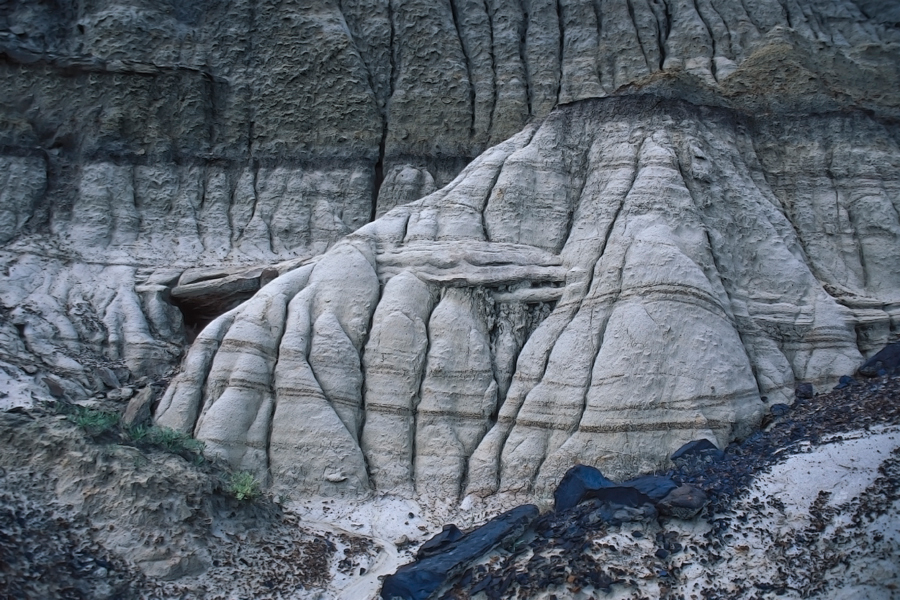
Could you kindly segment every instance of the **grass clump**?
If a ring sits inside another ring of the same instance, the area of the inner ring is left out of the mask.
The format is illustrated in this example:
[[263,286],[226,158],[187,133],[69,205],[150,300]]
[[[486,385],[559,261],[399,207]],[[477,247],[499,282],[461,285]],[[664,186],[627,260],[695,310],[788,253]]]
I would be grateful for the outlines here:
[[139,425],[126,429],[126,434],[131,441],[137,444],[146,442],[152,428],[142,425]]
[[253,474],[247,471],[240,471],[231,474],[226,491],[240,501],[252,501],[258,498],[261,493],[260,484],[253,475]]
[[97,437],[112,431],[118,426],[120,417],[117,413],[108,412],[74,405],[68,417],[72,421],[80,428],[90,435]]
[[203,452],[205,448],[205,443],[192,437],[188,434],[164,427],[146,426],[139,425],[128,429],[126,432],[131,441],[137,445],[150,446],[170,453],[177,454],[196,463],[203,462]]
[[161,427],[151,427],[148,436],[151,442],[162,449],[172,453],[183,454],[183,453],[194,454],[202,454],[205,447],[205,443],[192,437],[189,435],[169,428]]

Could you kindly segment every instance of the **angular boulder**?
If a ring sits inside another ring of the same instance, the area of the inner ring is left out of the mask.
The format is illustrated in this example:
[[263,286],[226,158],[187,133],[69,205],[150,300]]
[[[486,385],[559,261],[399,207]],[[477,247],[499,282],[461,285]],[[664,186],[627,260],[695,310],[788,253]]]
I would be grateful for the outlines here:
[[709,462],[720,459],[724,456],[724,452],[707,439],[699,439],[687,443],[682,446],[669,457],[678,466],[684,466]]
[[681,519],[690,519],[696,516],[705,507],[708,502],[708,498],[702,490],[691,485],[683,484],[675,489],[663,498],[656,506],[660,513],[665,516],[669,516]]
[[801,382],[796,384],[795,389],[795,397],[798,399],[805,400],[812,399],[815,394],[814,386],[808,382]]
[[129,400],[128,404],[122,418],[122,424],[128,427],[149,424],[151,419],[151,408],[155,395],[152,387],[148,386],[141,390]]
[[858,370],[859,374],[868,377],[875,377],[884,374],[894,374],[900,372],[900,342],[896,342],[886,346],[863,364]]
[[588,493],[595,493],[604,488],[615,487],[615,483],[605,477],[598,469],[585,465],[576,465],[567,471],[554,492],[554,510],[558,512],[572,508],[588,498]]

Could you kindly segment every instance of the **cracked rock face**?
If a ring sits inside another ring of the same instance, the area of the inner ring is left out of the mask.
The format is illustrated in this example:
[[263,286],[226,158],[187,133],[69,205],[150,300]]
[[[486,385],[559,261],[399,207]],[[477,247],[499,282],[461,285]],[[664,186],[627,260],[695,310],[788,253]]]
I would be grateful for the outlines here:
[[[562,108],[475,159],[451,184],[416,202],[398,207],[347,237],[317,259],[274,280],[248,302],[215,320],[199,337],[157,411],[156,422],[204,438],[208,450],[289,489],[322,494],[354,494],[373,489],[443,499],[510,494],[546,496],[573,463],[592,464],[615,479],[665,466],[669,454],[691,439],[708,438],[720,447],[755,428],[770,403],[791,402],[795,380],[824,383],[859,366],[863,353],[887,341],[900,315],[895,307],[900,276],[889,264],[898,247],[897,193],[900,151],[890,129],[865,116],[751,118],[731,111],[648,97],[584,102]],[[866,154],[867,162],[839,158],[850,153]]]
[[622,477],[663,464],[669,451],[698,436],[722,444],[751,430],[769,403],[790,402],[794,381],[825,382],[848,373],[895,336],[900,308],[898,143],[900,15],[891,2],[794,0],[558,0],[293,0],[286,2],[12,0],[0,8],[0,231],[0,393],[78,398],[105,390],[99,367],[113,369],[122,385],[142,376],[160,378],[188,352],[156,415],[157,422],[195,434],[231,463],[286,488],[333,495],[386,490],[454,501],[467,495],[542,494],[573,462],[587,462]]

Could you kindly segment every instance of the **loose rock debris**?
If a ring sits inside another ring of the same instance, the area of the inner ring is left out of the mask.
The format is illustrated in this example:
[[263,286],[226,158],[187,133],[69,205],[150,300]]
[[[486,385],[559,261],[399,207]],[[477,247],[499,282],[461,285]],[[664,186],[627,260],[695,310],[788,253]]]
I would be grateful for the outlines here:
[[[538,518],[530,532],[507,550],[496,551],[469,566],[454,582],[430,597],[443,599],[682,598],[867,597],[900,597],[900,428],[900,378],[882,377],[845,381],[829,393],[814,395],[807,385],[798,386],[797,402],[772,420],[765,429],[722,451],[707,443],[692,443],[678,453],[675,468],[656,478],[638,478],[620,485],[634,485],[646,493],[670,480],[678,488],[666,490],[666,497],[696,494],[696,510],[689,513],[671,510],[661,498],[636,506],[611,507],[596,495],[598,490],[617,489],[615,484],[587,467],[576,467],[563,479],[557,492],[557,511]],[[848,463],[860,455],[863,464],[845,477],[858,479],[859,493],[847,499],[832,498],[832,492],[820,488],[808,504],[789,505],[792,500],[777,485],[806,486],[815,492],[816,482],[802,479],[794,472],[813,468],[810,461],[825,452],[847,457]],[[702,515],[689,521],[702,508]]]
[[70,419],[39,408],[28,410],[0,411],[0,600],[213,599],[328,597],[327,589],[338,572],[355,577],[378,550],[370,540],[347,534],[310,531],[294,516],[265,497],[252,503],[236,501],[223,488],[220,465],[191,461],[182,456],[121,443],[112,432],[94,436],[77,427]]
[[[885,376],[870,379],[856,378],[840,389],[798,400],[769,423],[767,429],[723,450],[702,448],[665,473],[599,488],[571,508],[539,516],[528,531],[458,569],[431,598],[743,598],[872,596],[889,598],[898,593],[898,503],[900,499],[900,453],[888,443],[876,447],[883,452],[855,471],[871,473],[851,496],[820,488],[798,505],[767,481],[777,469],[818,456],[831,447],[852,457],[857,445],[897,435],[900,378]],[[4,598],[325,598],[333,596],[336,578],[349,582],[364,574],[381,548],[363,536],[305,530],[303,523],[267,500],[251,507],[222,497],[211,465],[196,465],[180,456],[143,450],[84,433],[65,418],[46,412],[18,408],[0,414],[0,588]],[[666,516],[663,500],[673,494],[672,485],[689,486],[707,496],[700,516],[687,520]],[[605,497],[631,485],[652,502],[621,502],[625,497]],[[814,469],[807,461],[797,469]]]

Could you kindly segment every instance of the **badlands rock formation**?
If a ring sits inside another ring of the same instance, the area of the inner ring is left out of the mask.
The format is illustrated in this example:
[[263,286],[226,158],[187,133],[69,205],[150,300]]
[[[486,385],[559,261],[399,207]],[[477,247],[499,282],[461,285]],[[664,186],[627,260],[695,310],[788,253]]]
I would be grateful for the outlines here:
[[[198,435],[211,451],[286,488],[328,494],[374,489],[449,498],[505,492],[544,493],[575,461],[593,464],[618,477],[663,466],[669,453],[693,438],[708,437],[720,446],[756,427],[768,403],[791,402],[795,380],[826,382],[859,366],[862,353],[885,343],[900,317],[894,304],[900,279],[896,264],[900,152],[888,129],[863,116],[753,119],[731,111],[648,97],[628,97],[566,106],[474,160],[450,185],[416,202],[395,209],[340,241],[328,253],[266,285],[253,299],[216,319],[199,337],[157,411],[157,423]],[[866,163],[840,158],[856,152],[868,156]],[[885,173],[874,183],[872,169]]]
[[161,376],[181,359],[185,344],[197,336],[156,412],[157,423],[195,434],[233,465],[296,493],[357,494],[372,489],[452,500],[503,493],[541,495],[575,461],[594,463],[615,477],[663,465],[668,452],[699,436],[723,444],[755,427],[767,404],[790,400],[795,380],[826,383],[852,370],[896,334],[900,297],[898,242],[900,74],[900,14],[893,3],[864,0],[683,1],[679,0],[296,0],[285,2],[112,0],[99,2],[6,2],[0,5],[0,68],[6,92],[0,105],[0,385],[15,396],[86,396],[105,389],[96,366],[112,367],[120,379]]

